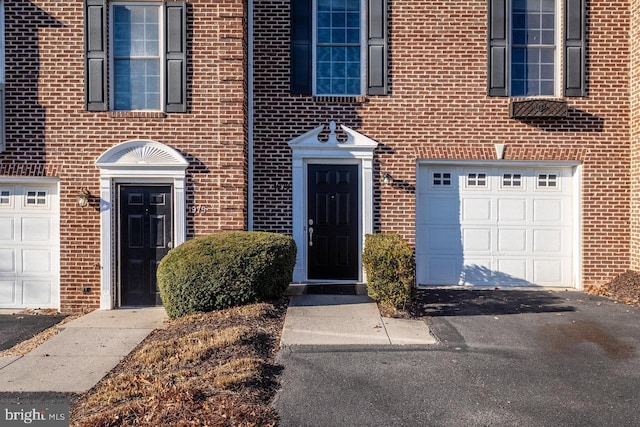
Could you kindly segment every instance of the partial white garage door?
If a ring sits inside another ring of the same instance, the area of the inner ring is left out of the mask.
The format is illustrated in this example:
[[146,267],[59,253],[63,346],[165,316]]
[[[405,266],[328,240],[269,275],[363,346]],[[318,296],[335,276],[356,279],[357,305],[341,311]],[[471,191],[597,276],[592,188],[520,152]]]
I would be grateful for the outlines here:
[[59,308],[59,199],[57,183],[14,184],[0,183],[0,308]]
[[572,168],[503,167],[449,167],[421,165],[418,172],[416,259],[417,265],[417,281],[419,285],[530,286],[573,287]]

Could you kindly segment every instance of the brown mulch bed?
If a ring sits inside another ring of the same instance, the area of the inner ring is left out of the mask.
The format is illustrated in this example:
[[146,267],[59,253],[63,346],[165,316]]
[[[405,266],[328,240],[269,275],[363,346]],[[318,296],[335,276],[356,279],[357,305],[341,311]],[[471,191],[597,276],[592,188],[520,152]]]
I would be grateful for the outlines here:
[[593,295],[605,296],[619,302],[631,305],[640,306],[640,273],[632,270],[629,270],[617,276],[609,282],[600,286],[590,286],[587,288],[587,292]]
[[72,426],[270,426],[278,424],[277,414],[269,405],[278,388],[278,378],[281,368],[275,361],[286,310],[286,301],[261,303],[219,311],[188,316],[167,322],[166,327],[155,331],[97,385],[74,402],[70,412]]

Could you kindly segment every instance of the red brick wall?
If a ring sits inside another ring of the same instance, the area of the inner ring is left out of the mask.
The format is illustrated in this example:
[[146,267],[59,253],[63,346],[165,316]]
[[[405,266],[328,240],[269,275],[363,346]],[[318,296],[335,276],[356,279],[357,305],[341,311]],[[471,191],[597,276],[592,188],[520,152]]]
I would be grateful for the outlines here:
[[289,94],[288,0],[255,0],[255,23],[255,225],[256,229],[291,233],[291,162],[287,141],[333,119],[354,129],[381,143],[376,152],[376,183],[381,173],[388,172],[404,186],[376,186],[375,219],[377,230],[399,232],[412,243],[415,236],[415,167],[417,159],[494,159],[494,143],[506,143],[505,160],[566,160],[583,162],[582,195],[582,232],[583,280],[585,285],[601,283],[629,267],[630,242],[629,233],[630,220],[629,31],[629,1],[592,0],[588,2],[588,97],[568,98],[569,118],[526,122],[508,118],[508,98],[486,97],[486,0],[471,0],[463,2],[398,0],[390,2],[390,96],[374,96],[338,101]]
[[[159,115],[117,115],[107,112],[86,112],[84,106],[83,1],[64,2],[56,0],[14,0],[5,2],[6,20],[7,150],[0,154],[0,176],[46,176],[60,178],[61,196],[61,303],[63,311],[97,308],[99,304],[100,270],[100,244],[98,200],[89,208],[80,208],[75,199],[80,188],[87,186],[93,195],[99,195],[99,170],[93,165],[99,155],[117,143],[133,139],[155,140],[179,150],[190,162],[187,172],[187,205],[208,207],[206,214],[187,214],[187,237],[227,229],[245,229],[247,224],[247,140],[246,53],[247,45],[246,0],[191,0],[188,20],[189,38],[189,96],[188,113]],[[89,286],[93,291],[87,295],[81,292],[82,286]]]
[[631,269],[640,270],[640,1],[636,0],[632,0],[630,14],[630,87],[631,109],[631,218]]

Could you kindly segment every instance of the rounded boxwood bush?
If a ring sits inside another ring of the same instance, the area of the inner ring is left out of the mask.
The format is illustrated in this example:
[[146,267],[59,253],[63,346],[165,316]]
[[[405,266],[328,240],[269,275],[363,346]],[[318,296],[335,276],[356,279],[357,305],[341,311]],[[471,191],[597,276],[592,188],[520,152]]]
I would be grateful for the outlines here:
[[363,254],[363,261],[367,274],[367,289],[369,297],[383,303],[389,304],[397,308],[403,308],[413,300],[415,285],[415,260],[413,250],[399,235],[392,233],[366,235],[365,248]]
[[190,313],[211,311],[264,300],[280,297],[291,282],[296,256],[296,245],[291,237],[275,233],[238,231],[217,233],[192,239],[171,250],[160,262],[157,272],[157,281],[163,304],[170,318],[176,318]]

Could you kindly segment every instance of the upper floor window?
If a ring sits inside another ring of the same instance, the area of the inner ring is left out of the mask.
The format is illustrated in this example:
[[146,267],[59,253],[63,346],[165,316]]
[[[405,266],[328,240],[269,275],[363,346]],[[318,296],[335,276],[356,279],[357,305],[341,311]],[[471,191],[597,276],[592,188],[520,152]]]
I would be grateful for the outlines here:
[[113,77],[112,94],[113,110],[161,110],[161,42],[160,38],[161,26],[161,9],[158,3],[145,5],[117,4],[112,5],[112,63]]
[[556,23],[555,0],[513,0],[511,15],[512,19],[511,32],[511,92],[511,96],[551,96],[555,95],[556,33],[555,29]]
[[186,9],[186,2],[110,2],[111,10],[107,15],[107,0],[85,0],[85,87],[86,109],[93,111],[149,111],[186,112]]
[[[585,0],[488,0],[489,10],[488,28],[489,48],[487,56],[488,62],[488,95],[493,96],[530,97],[584,96],[586,87],[585,70]],[[564,26],[560,25],[560,18],[564,18]],[[564,33],[560,33],[559,28],[564,28]]]
[[362,91],[361,67],[362,63],[361,34],[361,7],[360,0],[347,0],[343,1],[327,0],[316,0],[317,9],[316,18],[315,79],[315,93],[319,95],[360,95]]
[[388,91],[387,72],[388,68],[387,23],[387,0],[296,0],[291,0],[291,55],[290,72],[292,93],[323,96],[385,95]]

